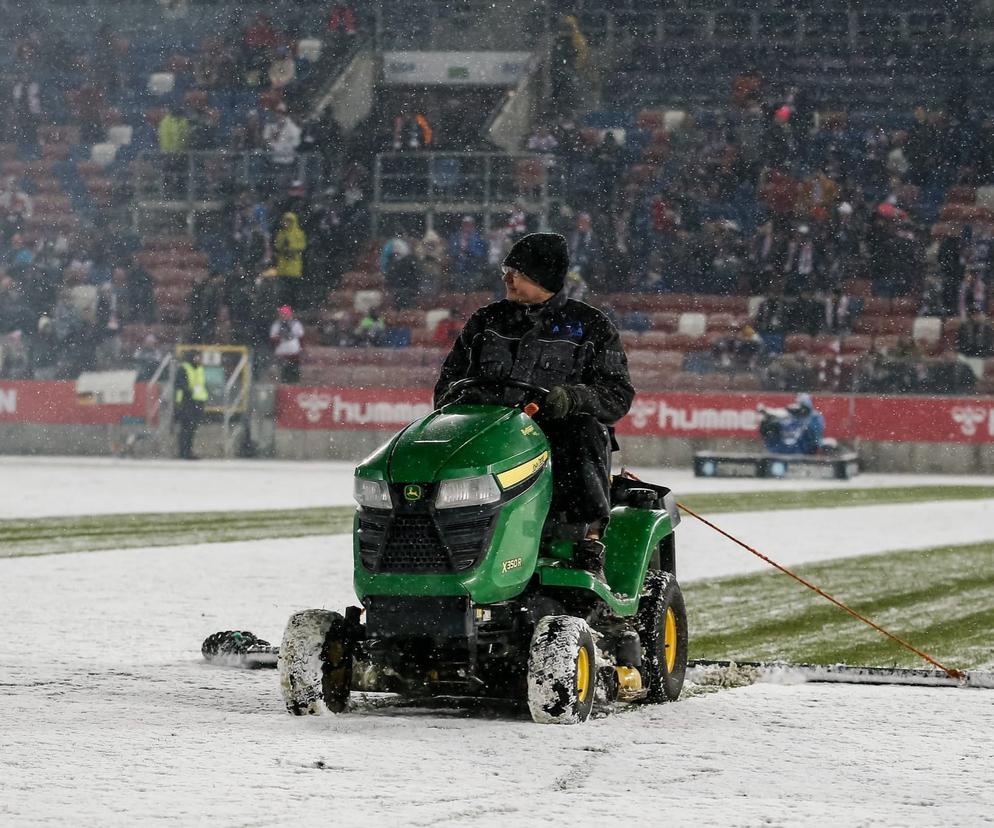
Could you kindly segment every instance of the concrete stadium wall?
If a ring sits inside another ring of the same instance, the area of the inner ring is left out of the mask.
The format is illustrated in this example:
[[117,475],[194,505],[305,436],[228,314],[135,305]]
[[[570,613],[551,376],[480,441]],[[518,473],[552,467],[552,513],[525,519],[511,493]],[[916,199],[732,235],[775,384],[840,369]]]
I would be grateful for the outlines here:
[[[947,444],[877,442],[860,444],[859,450],[866,471],[887,472],[961,474],[994,474],[994,444]],[[390,432],[354,430],[332,431],[277,429],[274,455],[282,459],[338,459],[355,461],[365,457],[389,438]],[[701,450],[756,451],[759,440],[749,440],[622,437],[620,461],[628,465],[691,467],[694,453]]]
[[[947,444],[892,442],[863,442],[859,449],[866,471],[951,474],[994,474],[994,444]],[[335,459],[359,461],[388,440],[391,432],[380,430],[347,430],[335,431],[275,429],[267,417],[253,417],[252,436],[257,456],[293,460],[318,460]],[[92,456],[111,455],[130,432],[143,434],[142,430],[114,426],[46,425],[26,423],[1,423],[0,428],[0,454],[19,455],[39,454]],[[691,467],[694,452],[702,450],[754,451],[759,443],[749,440],[622,437],[620,461],[629,465]],[[221,425],[205,424],[198,431],[194,452],[203,457],[222,457]],[[133,455],[147,457],[173,457],[175,452],[175,437],[169,433],[161,442],[153,436],[144,436],[133,446]]]

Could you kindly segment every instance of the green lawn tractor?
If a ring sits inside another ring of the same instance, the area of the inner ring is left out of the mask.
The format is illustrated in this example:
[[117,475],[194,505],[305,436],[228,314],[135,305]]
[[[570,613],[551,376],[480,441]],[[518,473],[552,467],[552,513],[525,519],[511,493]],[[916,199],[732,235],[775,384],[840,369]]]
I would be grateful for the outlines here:
[[[576,723],[588,719],[595,701],[661,702],[679,697],[686,671],[688,638],[684,600],[675,576],[674,529],[680,519],[670,490],[622,475],[613,477],[611,518],[604,534],[606,583],[571,564],[572,541],[558,538],[549,514],[554,475],[548,441],[534,418],[536,403],[520,408],[460,402],[446,405],[405,428],[358,466],[355,473],[354,584],[361,607],[349,607],[344,614],[323,610],[304,610],[289,618],[277,661],[287,711],[295,715],[346,711],[351,691],[391,692],[410,697],[481,697],[525,701],[536,723]],[[534,385],[506,381],[539,402],[547,391]],[[482,383],[470,378],[458,384],[464,389]]]

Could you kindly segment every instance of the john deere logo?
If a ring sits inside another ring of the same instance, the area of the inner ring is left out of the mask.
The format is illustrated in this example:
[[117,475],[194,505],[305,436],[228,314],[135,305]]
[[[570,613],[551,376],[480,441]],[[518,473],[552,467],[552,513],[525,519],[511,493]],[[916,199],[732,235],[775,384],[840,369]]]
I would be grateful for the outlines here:
[[404,491],[404,496],[407,501],[416,501],[422,499],[422,489],[420,485],[410,484],[405,486]]

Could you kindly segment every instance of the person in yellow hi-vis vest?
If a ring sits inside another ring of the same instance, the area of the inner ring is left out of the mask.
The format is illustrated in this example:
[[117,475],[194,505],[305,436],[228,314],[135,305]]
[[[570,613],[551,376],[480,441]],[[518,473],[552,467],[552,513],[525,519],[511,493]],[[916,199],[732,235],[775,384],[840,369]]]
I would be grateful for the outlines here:
[[191,460],[197,459],[192,452],[193,441],[197,429],[203,418],[205,404],[208,399],[208,390],[200,351],[193,351],[191,355],[182,361],[176,375],[175,386],[175,419],[179,426],[178,449],[178,458]]

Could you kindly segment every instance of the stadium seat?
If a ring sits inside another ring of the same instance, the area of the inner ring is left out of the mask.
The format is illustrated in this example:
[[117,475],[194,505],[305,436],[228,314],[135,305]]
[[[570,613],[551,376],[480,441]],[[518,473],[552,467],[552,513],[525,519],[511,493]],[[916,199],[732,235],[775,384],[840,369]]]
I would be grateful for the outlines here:
[[148,80],[147,87],[149,93],[159,96],[165,95],[173,91],[175,84],[175,74],[172,72],[158,72],[150,75]]
[[93,144],[91,148],[90,160],[94,163],[105,167],[113,163],[117,153],[118,146],[115,143],[103,142]]
[[942,333],[942,319],[938,317],[918,317],[914,319],[912,331],[912,336],[915,341],[923,341],[933,343],[940,341]]
[[705,334],[707,327],[707,318],[706,314],[697,312],[684,312],[679,317],[677,329],[678,333],[693,337],[700,337]]

